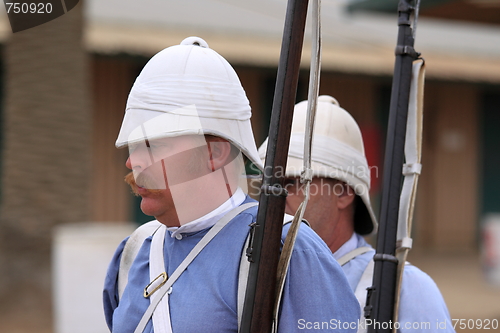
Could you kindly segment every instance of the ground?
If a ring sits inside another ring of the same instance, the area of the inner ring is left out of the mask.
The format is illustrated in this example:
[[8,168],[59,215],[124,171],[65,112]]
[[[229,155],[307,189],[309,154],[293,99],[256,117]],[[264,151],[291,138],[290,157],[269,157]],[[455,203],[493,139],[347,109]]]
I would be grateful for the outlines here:
[[[451,254],[445,255],[412,253],[409,258],[409,261],[420,268],[431,276],[439,287],[447,304],[452,319],[465,319],[466,322],[470,319],[476,320],[497,319],[500,323],[500,280],[498,285],[493,285],[486,282],[479,255],[472,254],[464,255]],[[471,332],[485,332],[485,330],[477,329],[466,329],[462,331]],[[496,331],[492,329],[486,332]],[[462,330],[457,329],[457,333]]]

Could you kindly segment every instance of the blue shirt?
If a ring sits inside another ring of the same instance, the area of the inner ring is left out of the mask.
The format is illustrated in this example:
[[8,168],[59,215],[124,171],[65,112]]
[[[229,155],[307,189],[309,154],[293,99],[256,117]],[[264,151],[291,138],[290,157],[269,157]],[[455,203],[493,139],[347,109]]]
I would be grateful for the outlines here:
[[[201,252],[174,284],[169,302],[172,327],[174,333],[195,332],[214,333],[237,332],[237,294],[239,265],[245,241],[250,229],[248,225],[256,220],[257,207],[253,207],[236,216]],[[278,330],[282,333],[299,332],[356,332],[355,328],[346,330],[333,328],[339,327],[338,323],[357,322],[360,315],[359,305],[351,289],[341,268],[334,259],[325,243],[306,225],[302,223],[294,248],[284,289]],[[133,332],[149,304],[149,299],[143,298],[143,289],[150,282],[149,271],[149,252],[151,244],[151,236],[144,242],[129,272],[129,281],[121,299],[118,302],[117,281],[120,259],[126,239],[119,245],[109,267],[104,288],[104,310],[107,323],[113,333],[124,333]],[[170,237],[171,232],[167,231],[164,246],[164,258],[167,272],[169,276],[210,228],[196,232],[182,234],[182,240]],[[151,319],[144,332],[153,332]],[[283,227],[282,242],[285,238],[289,225]],[[248,196],[245,202],[253,201]],[[323,329],[314,329],[321,324]]]
[[[404,269],[400,299],[400,307],[398,315],[398,322],[401,328],[400,332],[404,333],[417,332],[434,332],[438,333],[455,332],[450,317],[446,304],[437,286],[431,277],[416,267],[407,263]],[[375,254],[375,250],[372,250],[356,257],[347,263],[342,267],[346,275],[352,289],[355,290],[365,269]],[[357,239],[357,247],[369,246],[361,235],[356,235]]]

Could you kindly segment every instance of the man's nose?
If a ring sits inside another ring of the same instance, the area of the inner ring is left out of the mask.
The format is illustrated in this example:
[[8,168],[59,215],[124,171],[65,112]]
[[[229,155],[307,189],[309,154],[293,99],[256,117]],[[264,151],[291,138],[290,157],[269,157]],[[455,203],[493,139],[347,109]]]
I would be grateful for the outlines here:
[[131,171],[132,169],[132,165],[130,156],[129,156],[126,161],[126,167],[130,169]]

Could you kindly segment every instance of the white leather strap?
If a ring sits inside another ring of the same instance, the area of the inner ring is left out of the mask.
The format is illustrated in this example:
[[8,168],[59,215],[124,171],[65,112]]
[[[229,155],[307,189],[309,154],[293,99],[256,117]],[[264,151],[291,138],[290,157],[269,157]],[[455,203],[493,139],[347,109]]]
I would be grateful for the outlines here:
[[419,163],[413,163],[411,164],[407,163],[403,165],[403,172],[402,172],[404,176],[409,176],[417,174],[420,175],[422,167],[423,166]]
[[[166,271],[164,261],[164,251],[163,253],[165,235],[167,226],[163,225],[154,233],[152,240],[150,252],[149,268],[150,270],[150,281],[156,281],[158,284],[164,281],[160,278],[161,274],[166,274]],[[155,333],[172,333],[170,317],[168,293],[165,298],[164,296],[159,302],[160,306],[157,307],[152,316],[153,322],[153,326],[155,329]],[[150,302],[153,303],[159,295],[155,292],[150,297]],[[152,290],[157,287],[155,285],[151,285]]]
[[423,122],[423,93],[425,69],[423,58],[414,62],[413,67],[407,123],[405,147],[405,159],[406,163],[403,169],[404,179],[400,199],[397,236],[398,247],[396,250],[396,256],[399,262],[397,273],[397,281],[395,297],[394,317],[392,321],[396,322],[398,318],[400,292],[401,288],[404,265],[408,253],[412,246],[411,232],[413,215],[417,189],[418,179],[422,168],[421,163],[422,130]]
[[119,300],[122,296],[128,281],[128,275],[130,268],[138,253],[145,239],[154,233],[162,224],[155,220],[142,225],[133,232],[127,241],[122,252],[120,263],[118,278],[118,294]]
[[241,319],[242,317],[247,284],[248,283],[248,279],[250,263],[246,255],[246,250],[249,245],[250,236],[247,236],[240,260],[239,272],[238,283],[237,305],[238,323],[238,332],[240,332]]
[[367,292],[367,288],[371,287],[372,283],[374,268],[374,261],[370,260],[362,275],[358,284],[355,291],[355,295],[360,305],[361,311],[360,324],[358,327],[358,333],[363,333],[367,332],[366,325],[366,319],[363,314],[364,312],[364,308],[366,304]]
[[413,66],[413,73],[410,94],[410,99],[408,112],[406,136],[405,147],[405,159],[406,163],[403,168],[404,180],[401,194],[398,224],[397,240],[400,241],[405,238],[409,238],[411,233],[411,225],[414,207],[418,178],[421,171],[421,154],[423,113],[422,109],[423,105],[423,84],[425,69],[423,60],[415,62]]
[[142,333],[145,327],[156,308],[164,296],[170,289],[173,284],[180,276],[189,265],[203,249],[218,233],[221,229],[235,217],[242,212],[247,209],[257,205],[259,203],[253,202],[251,203],[244,204],[235,208],[222,217],[208,232],[196,245],[168,279],[164,285],[159,289],[155,293],[152,297],[151,302],[148,308],[141,319],[134,333]]
[[366,246],[364,247],[359,247],[349,252],[337,260],[338,263],[342,266],[349,262],[351,260],[358,256],[370,251],[373,248]]

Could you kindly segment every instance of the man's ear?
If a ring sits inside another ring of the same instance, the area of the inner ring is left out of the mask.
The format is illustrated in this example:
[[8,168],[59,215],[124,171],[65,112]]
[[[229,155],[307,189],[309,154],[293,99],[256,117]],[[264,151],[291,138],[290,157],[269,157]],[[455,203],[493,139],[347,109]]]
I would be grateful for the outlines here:
[[230,162],[231,148],[231,144],[227,140],[217,137],[211,137],[213,138],[207,139],[207,143],[209,155],[209,158],[207,162],[209,168],[212,172],[219,169],[224,166]]
[[340,209],[344,209],[348,207],[354,203],[355,197],[356,195],[353,189],[347,184],[342,182],[343,186],[343,190],[341,194],[339,196],[338,194],[337,207]]

